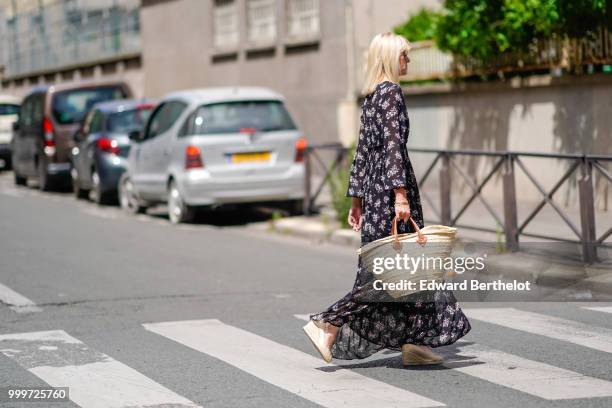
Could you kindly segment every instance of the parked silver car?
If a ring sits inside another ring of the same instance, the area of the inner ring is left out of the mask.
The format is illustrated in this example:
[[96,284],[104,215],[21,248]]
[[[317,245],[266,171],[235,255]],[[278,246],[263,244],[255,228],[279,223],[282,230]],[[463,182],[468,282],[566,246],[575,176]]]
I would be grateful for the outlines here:
[[129,153],[127,169],[119,182],[119,197],[121,206],[129,212],[142,212],[149,206],[159,203],[168,203],[169,217],[172,223],[189,222],[198,207],[211,206],[229,203],[283,201],[292,205],[298,211],[304,196],[303,179],[304,175],[303,154],[306,142],[284,105],[283,96],[269,89],[258,87],[214,87],[176,92],[166,96],[151,114],[143,131],[131,132],[130,137],[134,142]]

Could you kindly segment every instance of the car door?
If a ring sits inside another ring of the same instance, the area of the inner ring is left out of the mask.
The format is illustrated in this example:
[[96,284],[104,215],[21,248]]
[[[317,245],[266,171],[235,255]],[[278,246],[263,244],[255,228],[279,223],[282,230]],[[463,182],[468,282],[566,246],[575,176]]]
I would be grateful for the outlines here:
[[152,175],[154,194],[162,199],[166,198],[167,192],[167,183],[173,148],[176,142],[176,131],[179,119],[186,108],[187,104],[180,101],[170,101],[164,113],[164,117],[152,147],[153,151],[152,160],[151,164],[153,175]]
[[158,134],[166,111],[169,107],[168,102],[161,102],[151,114],[144,130],[142,138],[135,147],[133,166],[131,173],[133,183],[140,195],[144,198],[152,200],[154,195],[153,183],[152,179],[153,175],[153,167],[155,140]]
[[82,168],[81,179],[85,188],[92,188],[92,170],[94,166],[94,158],[95,150],[97,147],[96,143],[104,129],[105,116],[100,110],[94,110],[91,122],[87,130],[85,137],[81,143],[81,150],[83,153],[82,158],[83,170]]
[[144,198],[152,200],[164,200],[166,193],[165,185],[167,176],[166,172],[170,158],[170,151],[172,140],[170,131],[177,119],[186,107],[185,103],[178,101],[165,101],[158,106],[149,119],[144,134],[144,139],[139,145],[139,151],[137,154],[136,175],[133,176],[133,180],[139,192]]
[[75,147],[72,151],[72,155],[73,169],[76,173],[80,184],[83,188],[87,188],[86,184],[89,184],[86,182],[87,178],[83,176],[86,172],[85,168],[86,156],[87,156],[85,148],[87,136],[89,132],[89,130],[95,111],[90,111],[84,119],[82,126],[75,135]]
[[13,136],[12,147],[13,153],[13,165],[20,175],[30,176],[34,174],[32,164],[33,158],[28,154],[29,150],[27,136],[32,120],[32,107],[33,95],[29,95],[24,99],[18,121],[18,129]]

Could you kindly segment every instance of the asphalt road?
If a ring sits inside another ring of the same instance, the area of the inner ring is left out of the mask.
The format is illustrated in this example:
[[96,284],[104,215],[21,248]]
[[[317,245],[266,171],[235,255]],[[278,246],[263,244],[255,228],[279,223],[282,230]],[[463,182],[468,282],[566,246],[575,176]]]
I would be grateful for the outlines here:
[[41,193],[31,187],[13,187],[12,173],[0,173],[0,360],[0,386],[70,386],[71,401],[55,403],[0,403],[8,407],[140,406],[267,407],[347,406],[554,407],[612,407],[612,308],[610,304],[568,303],[486,303],[462,304],[474,328],[460,343],[437,349],[446,359],[444,366],[404,368],[398,353],[381,353],[363,361],[334,361],[333,365],[324,364],[303,333],[300,315],[323,310],[352,288],[357,259],[353,248],[316,243],[265,231],[269,213],[263,209],[240,209],[202,215],[194,225],[172,226],[161,209],[149,215],[130,216],[113,207],[98,207],[86,201],[77,201],[68,193]]

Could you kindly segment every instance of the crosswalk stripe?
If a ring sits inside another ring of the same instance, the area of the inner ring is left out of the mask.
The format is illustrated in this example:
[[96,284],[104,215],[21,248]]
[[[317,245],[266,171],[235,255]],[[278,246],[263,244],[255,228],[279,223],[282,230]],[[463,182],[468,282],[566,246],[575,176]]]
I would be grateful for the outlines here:
[[226,324],[216,319],[150,323],[143,325],[146,329],[203,353],[210,355],[278,387],[325,407],[339,407],[370,408],[374,406],[395,407],[438,407],[444,404],[414,393],[356,373],[348,370],[335,370],[327,373],[320,370],[325,364],[321,359],[238,328]]
[[463,308],[464,313],[470,318],[505,327],[572,343],[597,350],[612,353],[612,330],[604,327],[593,328],[587,324],[546,315],[509,308]]
[[42,311],[42,308],[38,307],[34,302],[20,294],[8,287],[0,283],[0,302],[7,304],[9,308],[19,313],[36,312]]
[[[472,360],[472,365],[455,367],[454,370],[497,384],[517,390],[549,400],[588,398],[612,396],[612,382],[583,375],[579,373],[524,358],[479,344],[467,344],[463,341],[458,341],[460,351],[457,356],[462,357],[475,356],[477,361]],[[466,364],[464,359],[461,364]],[[452,363],[447,365],[452,367]]]
[[612,306],[608,307],[581,307],[584,309],[601,312],[608,313],[612,313]]
[[[472,344],[460,339],[457,343],[460,349],[456,356],[460,358],[459,365],[447,360],[444,365],[455,370],[483,380],[549,400],[573,399],[612,396],[612,382],[586,376],[579,373],[524,358],[479,344]],[[309,314],[296,314],[295,317],[301,320],[309,320]],[[470,365],[465,366],[466,358],[471,358]]]
[[69,387],[70,400],[80,406],[91,408],[105,408],[147,406],[160,406],[171,403],[173,407],[198,407],[198,405],[181,396],[126,365],[113,359],[107,355],[90,348],[84,343],[61,330],[33,332],[0,335],[0,352],[7,356],[51,386],[60,387]]

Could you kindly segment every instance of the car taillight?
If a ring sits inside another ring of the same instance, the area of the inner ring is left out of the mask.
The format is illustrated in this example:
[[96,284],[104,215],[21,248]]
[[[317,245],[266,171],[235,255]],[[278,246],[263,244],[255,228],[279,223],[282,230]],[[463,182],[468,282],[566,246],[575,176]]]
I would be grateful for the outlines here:
[[305,138],[300,138],[296,141],[295,148],[296,146],[295,162],[303,162],[304,158],[304,152],[307,146],[307,143]]
[[113,154],[118,155],[120,151],[120,149],[116,140],[105,137],[102,137],[96,141],[96,146],[99,150],[104,152]]
[[46,116],[43,120],[43,127],[44,147],[44,151],[47,156],[53,156],[56,151],[54,137],[54,131],[53,124]]
[[185,169],[199,168],[203,167],[203,163],[201,157],[201,153],[199,148],[192,145],[186,147],[185,165]]

